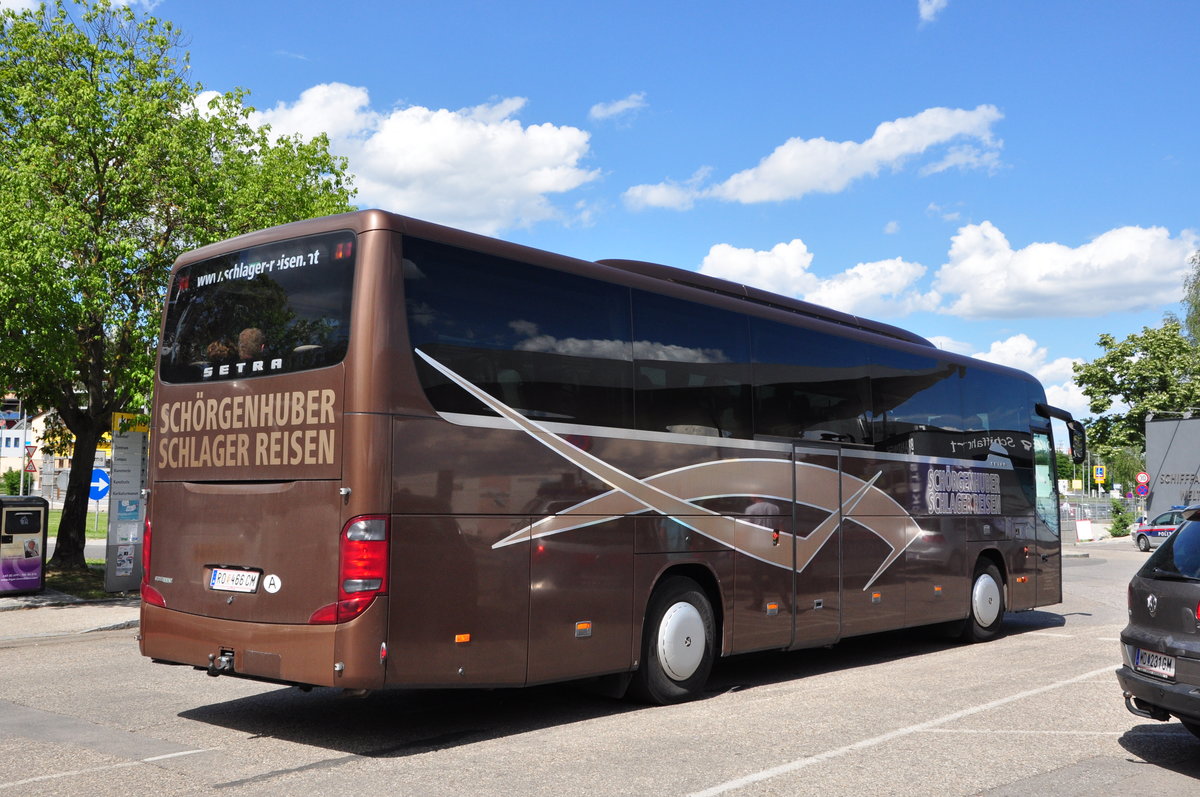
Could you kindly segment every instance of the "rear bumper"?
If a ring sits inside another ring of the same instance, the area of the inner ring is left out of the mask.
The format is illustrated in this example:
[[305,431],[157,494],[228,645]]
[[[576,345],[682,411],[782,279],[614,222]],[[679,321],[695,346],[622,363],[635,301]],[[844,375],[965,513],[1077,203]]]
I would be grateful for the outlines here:
[[361,616],[345,624],[304,625],[233,621],[189,614],[142,603],[140,624],[140,647],[142,654],[158,661],[189,665],[208,670],[214,660],[231,655],[232,668],[222,670],[219,674],[290,684],[362,689],[380,688],[384,685],[386,660],[380,655],[387,628],[386,600],[377,599]]
[[1116,672],[1118,680],[1127,698],[1126,703],[1130,711],[1136,715],[1157,719],[1166,719],[1155,715],[1164,712],[1173,716],[1193,722],[1200,723],[1200,689],[1197,685],[1185,683],[1172,683],[1141,674],[1126,666],[1121,666]]

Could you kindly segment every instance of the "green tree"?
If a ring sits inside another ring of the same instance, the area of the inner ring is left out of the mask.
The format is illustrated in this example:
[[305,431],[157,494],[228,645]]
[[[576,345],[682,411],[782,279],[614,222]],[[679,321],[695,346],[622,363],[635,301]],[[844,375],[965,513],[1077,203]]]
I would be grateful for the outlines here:
[[4,472],[1,478],[4,488],[4,492],[9,495],[19,495],[20,489],[21,473],[11,468]]
[[1106,486],[1111,487],[1121,485],[1122,494],[1128,494],[1134,490],[1137,473],[1145,469],[1145,460],[1144,449],[1127,446],[1104,446],[1099,452],[1107,469],[1107,478]]
[[1188,336],[1193,342],[1200,343],[1200,249],[1188,260],[1193,269],[1185,279],[1184,286],[1184,297],[1182,301],[1184,308],[1184,327]]
[[141,410],[148,404],[161,306],[170,263],[186,249],[261,227],[348,210],[353,192],[344,159],[330,155],[327,138],[273,137],[268,128],[251,126],[242,90],[222,95],[200,108],[201,86],[186,80],[187,55],[180,50],[180,32],[171,24],[101,0],[81,2],[77,21],[60,0],[32,11],[0,13],[0,307],[0,379],[31,405],[54,409],[73,439],[71,473],[52,566],[82,569],[89,484],[97,444],[116,411]]
[[1131,526],[1134,520],[1134,516],[1129,510],[1124,501],[1114,498],[1111,502],[1111,518],[1110,535],[1115,538],[1126,537],[1131,533]]
[[1133,449],[1138,452],[1145,449],[1145,417],[1149,412],[1180,411],[1200,406],[1200,346],[1184,335],[1181,322],[1168,318],[1160,328],[1144,327],[1140,334],[1131,334],[1121,341],[1108,334],[1102,334],[1097,341],[1105,352],[1093,362],[1074,365],[1075,382],[1088,398],[1090,411],[1098,414],[1088,425],[1089,445],[1107,461],[1119,449]]

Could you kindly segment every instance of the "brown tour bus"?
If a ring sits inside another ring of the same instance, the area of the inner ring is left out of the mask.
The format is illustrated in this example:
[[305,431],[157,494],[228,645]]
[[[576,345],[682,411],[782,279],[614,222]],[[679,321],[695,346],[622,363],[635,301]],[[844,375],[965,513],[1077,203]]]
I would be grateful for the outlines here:
[[395,687],[511,687],[590,677],[653,702],[670,703],[701,694],[715,657],[768,649],[798,649],[902,627],[943,624],[972,641],[995,636],[1007,612],[1061,601],[1061,553],[1051,417],[1066,421],[1083,455],[1078,423],[1046,404],[1042,386],[1029,374],[942,351],[905,330],[683,270],[635,261],[582,261],[371,209],[264,230],[187,253],[174,266],[166,299],[152,417],[149,508],[143,562],[140,650],[156,661],[269,682],[365,690]]

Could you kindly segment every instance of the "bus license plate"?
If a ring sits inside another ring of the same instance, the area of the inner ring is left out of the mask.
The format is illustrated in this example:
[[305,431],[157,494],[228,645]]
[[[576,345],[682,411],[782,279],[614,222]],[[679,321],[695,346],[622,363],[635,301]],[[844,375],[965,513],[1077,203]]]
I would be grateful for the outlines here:
[[213,568],[210,579],[210,589],[214,590],[247,593],[252,593],[257,591],[259,575],[258,571],[241,570],[220,568]]
[[1136,670],[1167,679],[1175,679],[1175,658],[1161,653],[1137,648],[1135,662]]

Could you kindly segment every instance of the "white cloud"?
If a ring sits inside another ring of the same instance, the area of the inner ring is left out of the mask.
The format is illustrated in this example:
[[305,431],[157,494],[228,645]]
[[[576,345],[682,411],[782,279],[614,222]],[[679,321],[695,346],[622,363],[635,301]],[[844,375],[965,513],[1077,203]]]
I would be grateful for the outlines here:
[[469,108],[453,110],[409,106],[380,112],[372,109],[367,89],[333,82],[308,88],[294,104],[283,103],[255,115],[255,123],[270,123],[275,133],[329,134],[333,151],[348,158],[350,171],[355,174],[359,202],[487,234],[561,216],[561,211],[549,201],[555,195],[569,192],[597,178],[600,172],[579,166],[589,153],[589,134],[577,128],[547,123],[524,125],[513,117],[527,104],[525,98],[507,98]]
[[[863,142],[792,138],[761,160],[757,166],[736,173],[723,182],[707,188],[692,182],[681,184],[670,181],[656,185],[641,185],[630,188],[625,195],[626,203],[633,209],[648,207],[686,208],[697,198],[713,198],[742,203],[751,203],[797,199],[814,192],[837,193],[858,179],[876,176],[883,168],[900,169],[906,160],[941,145],[959,141],[961,145],[928,168],[932,174],[950,168],[997,168],[1000,142],[993,137],[992,128],[1003,116],[995,106],[982,105],[973,110],[931,108],[914,115],[879,124],[871,137]],[[962,139],[974,140],[974,144],[962,145]]]
[[305,90],[294,104],[278,103],[273,109],[253,114],[252,121],[257,124],[270,124],[275,133],[298,133],[308,139],[324,132],[335,142],[355,136],[378,125],[380,121],[379,115],[369,110],[369,96],[366,89],[338,83],[317,85]]
[[1088,399],[1073,381],[1073,365],[1083,361],[1078,358],[1059,357],[1053,360],[1048,360],[1048,349],[1022,333],[1000,341],[993,342],[989,350],[973,355],[979,359],[1023,370],[1035,376],[1045,387],[1048,403],[1067,410],[1079,419],[1089,415]]
[[608,103],[600,103],[593,105],[589,112],[589,118],[599,121],[609,119],[636,111],[647,106],[644,92],[636,92],[622,99]]
[[1043,384],[1046,394],[1048,404],[1066,410],[1076,419],[1080,420],[1094,416],[1089,407],[1090,400],[1072,380],[1061,384]]
[[920,169],[920,176],[927,176],[952,169],[967,170],[973,169],[986,171],[994,174],[1000,167],[999,152],[994,149],[982,149],[969,145],[963,145],[950,148],[944,158],[936,163],[926,165]]
[[818,286],[804,295],[804,300],[845,312],[868,317],[892,317],[922,310],[933,310],[939,305],[940,297],[934,292],[922,294],[913,287],[926,272],[926,267],[917,263],[907,262],[898,257],[887,260],[859,264],[830,278],[820,280]]
[[974,351],[974,347],[970,343],[962,342],[946,336],[928,336],[927,339],[935,346],[939,349],[965,355],[969,355]]
[[940,217],[943,221],[955,221],[959,220],[961,216],[961,212],[952,210],[932,202],[925,208],[928,215]]
[[1048,349],[1022,332],[1004,340],[993,342],[988,351],[974,355],[986,361],[1019,369],[1032,373],[1045,383],[1059,382],[1073,378],[1073,365],[1082,359],[1062,357],[1048,362]]
[[634,211],[652,207],[679,210],[689,210],[694,204],[697,194],[687,183],[682,184],[671,181],[652,185],[640,185],[632,187],[623,194],[625,205]]
[[11,10],[19,12],[32,10],[36,8],[40,5],[40,0],[0,0],[0,10]]
[[884,233],[890,235],[898,233],[900,230],[901,226],[898,221],[893,220],[886,223],[883,230]]
[[658,184],[633,186],[623,194],[624,203],[631,209],[640,210],[651,207],[686,210],[692,207],[696,198],[702,193],[699,187],[712,171],[709,167],[701,167],[687,182],[681,183],[670,180]]
[[1120,227],[1104,233],[1077,248],[1055,243],[1035,243],[1015,251],[1003,233],[990,222],[963,226],[953,238],[948,261],[937,273],[933,287],[948,299],[943,312],[969,318],[1003,318],[1049,316],[1098,316],[1117,311],[1153,309],[1179,301],[1182,281],[1189,268],[1187,261],[1200,242],[1195,231],[1184,231],[1174,239],[1165,228]]
[[918,0],[918,11],[922,23],[928,23],[933,22],[936,18],[947,6],[949,0]]
[[[962,227],[952,239],[948,260],[931,280],[926,266],[899,257],[862,263],[827,277],[812,272],[813,254],[799,237],[765,251],[720,244],[712,246],[698,271],[858,315],[870,317],[895,317],[917,312],[935,312],[967,318],[1099,317],[1112,312],[1155,309],[1178,302],[1184,277],[1190,272],[1189,258],[1200,246],[1200,235],[1189,229],[1173,238],[1165,228],[1119,227],[1075,248],[1055,243],[1036,243],[1015,251],[998,228],[988,222]],[[995,348],[984,359],[1017,364],[1029,362],[1033,353],[1024,349],[1006,358],[1005,352],[1022,344],[1022,336],[1008,340],[1008,349]],[[1067,380],[1070,375],[1070,361],[1059,361],[1061,374],[1046,379]],[[945,338],[938,345],[952,351],[964,351],[965,345]]]
[[699,268],[699,272],[850,313],[872,317],[901,315],[916,311],[936,308],[939,298],[936,293],[923,294],[913,288],[927,270],[923,265],[896,259],[861,264],[828,278],[820,277],[809,271],[814,255],[799,238],[765,251],[734,247],[728,244],[716,244],[710,250]]
[[769,251],[738,248],[723,243],[712,246],[701,264],[700,273],[718,277],[787,296],[800,296],[818,285],[819,279],[808,271],[813,259],[813,255],[802,240],[798,238],[786,243],[778,243]]

